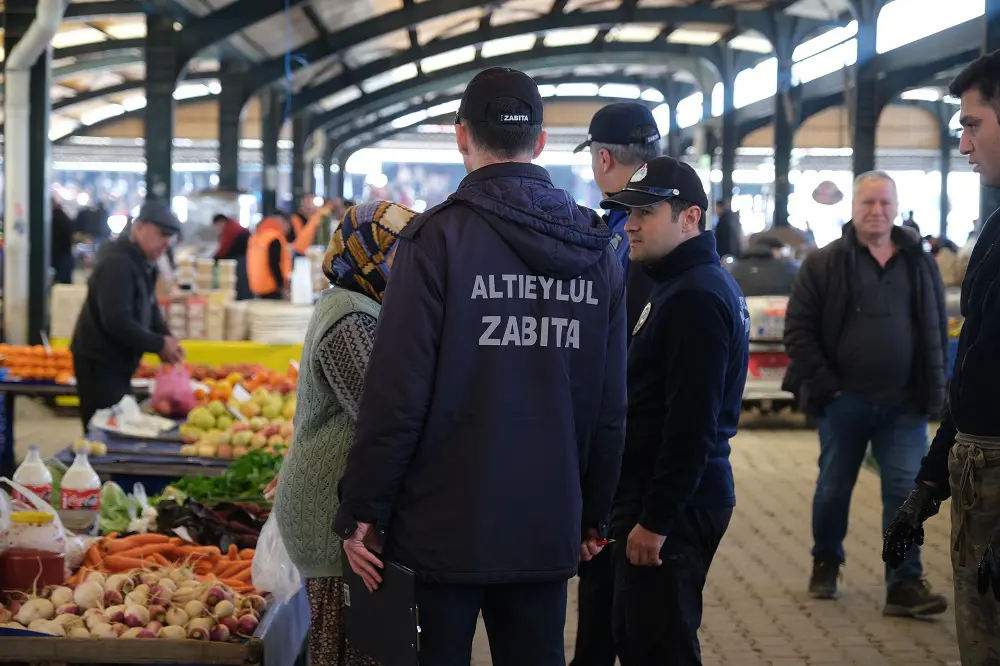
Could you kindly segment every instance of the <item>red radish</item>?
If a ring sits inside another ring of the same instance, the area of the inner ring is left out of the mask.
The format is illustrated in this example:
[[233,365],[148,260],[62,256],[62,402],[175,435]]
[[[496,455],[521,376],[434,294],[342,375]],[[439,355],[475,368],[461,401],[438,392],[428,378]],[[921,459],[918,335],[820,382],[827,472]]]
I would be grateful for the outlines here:
[[164,639],[187,639],[187,632],[185,628],[181,626],[167,626],[162,629],[159,634],[159,638]]
[[218,624],[210,633],[210,640],[216,642],[226,642],[230,637],[230,632],[226,625],[222,624]]
[[155,631],[148,628],[144,628],[138,633],[136,637],[140,639],[154,639],[158,637],[159,629],[155,630]]
[[248,608],[244,608],[239,612],[235,614],[240,618],[246,616],[250,616],[259,622],[262,616],[256,611],[252,609]]
[[193,627],[188,630],[188,637],[189,639],[206,641],[210,640],[210,631],[203,627]]
[[11,611],[3,607],[0,611],[0,624],[4,624],[9,623],[12,619],[12,615]]
[[251,608],[259,613],[263,613],[266,610],[267,604],[266,600],[262,597],[258,595],[247,595],[242,598],[241,607],[247,607]]
[[119,637],[125,634],[129,629],[126,624],[119,623],[115,623],[111,625],[115,632]]
[[243,615],[238,622],[239,633],[246,636],[252,636],[259,623],[256,617],[252,615]]
[[222,586],[214,585],[208,592],[204,602],[210,607],[214,607],[219,601],[230,599],[230,595]]
[[138,638],[140,634],[145,630],[140,627],[132,627],[134,628],[127,629],[120,637],[124,639],[131,639]]
[[153,620],[145,628],[152,631],[159,632],[165,626],[161,622]]
[[78,615],[82,612],[80,608],[77,604],[71,603],[57,607],[56,612],[57,615],[69,614],[74,615]]
[[220,619],[219,623],[227,627],[231,634],[234,634],[238,632],[239,626],[237,618],[231,616]]
[[151,619],[162,623],[166,622],[166,610],[163,606],[157,605],[152,605],[148,607],[149,614]]
[[107,606],[119,605],[124,603],[124,599],[121,592],[111,589],[105,591],[104,596],[104,605]]
[[122,605],[117,605],[106,608],[105,612],[107,619],[112,623],[124,623],[124,617],[126,606]]
[[186,612],[181,608],[177,606],[173,606],[166,612],[166,621],[168,625],[184,627],[188,624],[190,618]]
[[126,608],[124,618],[127,625],[131,627],[145,627],[150,621],[150,615],[148,610],[141,606],[133,605]]
[[157,605],[166,606],[170,603],[173,593],[172,591],[161,585],[156,585],[150,589],[150,603]]
[[22,603],[18,601],[12,601],[7,605],[7,609],[14,615],[18,614],[22,606]]

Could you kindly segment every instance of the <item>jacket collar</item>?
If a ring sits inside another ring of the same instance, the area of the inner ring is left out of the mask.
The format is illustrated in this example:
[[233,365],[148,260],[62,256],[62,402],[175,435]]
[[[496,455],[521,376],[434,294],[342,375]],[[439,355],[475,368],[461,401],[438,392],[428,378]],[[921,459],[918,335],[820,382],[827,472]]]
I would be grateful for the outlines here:
[[[898,225],[894,225],[891,231],[890,239],[895,246],[902,252],[911,254],[915,253],[918,254],[922,251],[924,242],[917,232],[911,228]],[[851,250],[857,250],[861,245],[857,238],[856,230],[852,219],[844,225],[842,232],[842,237],[848,245]]]
[[717,251],[714,234],[709,232],[702,232],[697,236],[682,243],[670,253],[656,262],[645,265],[645,270],[657,282],[665,281],[675,277],[699,265],[716,263],[717,265],[720,261]]
[[487,165],[468,174],[459,185],[459,189],[465,188],[481,181],[497,178],[524,178],[542,181],[548,186],[552,186],[551,178],[546,169],[530,163],[506,162],[495,164]]

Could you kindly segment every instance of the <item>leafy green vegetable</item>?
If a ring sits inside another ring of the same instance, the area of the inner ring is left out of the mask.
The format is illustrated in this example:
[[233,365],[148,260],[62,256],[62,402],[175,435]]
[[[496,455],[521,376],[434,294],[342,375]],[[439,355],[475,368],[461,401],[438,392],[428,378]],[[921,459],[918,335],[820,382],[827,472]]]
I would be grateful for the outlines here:
[[213,504],[225,502],[248,502],[265,503],[262,490],[277,476],[283,457],[256,449],[240,457],[221,476],[212,478],[200,477],[185,477],[173,484],[164,494],[172,490],[178,491],[186,497],[203,504]]
[[122,533],[127,532],[131,518],[129,511],[130,498],[126,492],[116,483],[109,481],[102,486],[101,493],[101,502],[99,526],[102,533],[118,532]]

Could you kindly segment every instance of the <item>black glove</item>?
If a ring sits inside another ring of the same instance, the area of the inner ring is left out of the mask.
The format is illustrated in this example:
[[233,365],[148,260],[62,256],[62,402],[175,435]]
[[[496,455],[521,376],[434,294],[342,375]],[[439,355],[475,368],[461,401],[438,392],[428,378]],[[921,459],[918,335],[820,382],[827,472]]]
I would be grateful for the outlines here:
[[1000,532],[996,532],[993,537],[980,562],[978,572],[978,590],[981,595],[986,595],[992,583],[993,595],[998,602],[1000,602]]
[[907,552],[914,544],[924,545],[924,531],[922,525],[927,519],[938,513],[941,502],[934,497],[934,489],[921,483],[909,495],[897,513],[885,534],[882,556],[883,561],[895,569],[902,563]]

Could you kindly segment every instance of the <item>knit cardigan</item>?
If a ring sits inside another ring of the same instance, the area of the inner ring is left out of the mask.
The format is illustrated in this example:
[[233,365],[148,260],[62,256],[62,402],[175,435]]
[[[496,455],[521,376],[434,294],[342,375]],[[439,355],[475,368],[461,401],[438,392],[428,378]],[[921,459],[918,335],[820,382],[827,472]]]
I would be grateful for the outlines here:
[[[281,467],[274,507],[280,532],[291,560],[305,578],[342,576],[342,543],[332,530],[333,521],[339,507],[337,488],[345,467],[347,456],[354,439],[356,414],[347,409],[324,375],[320,347],[330,331],[345,317],[354,313],[363,313],[377,319],[381,307],[373,299],[338,287],[320,294],[307,330],[300,367],[293,442]],[[362,350],[345,344],[335,352],[357,356]]]

